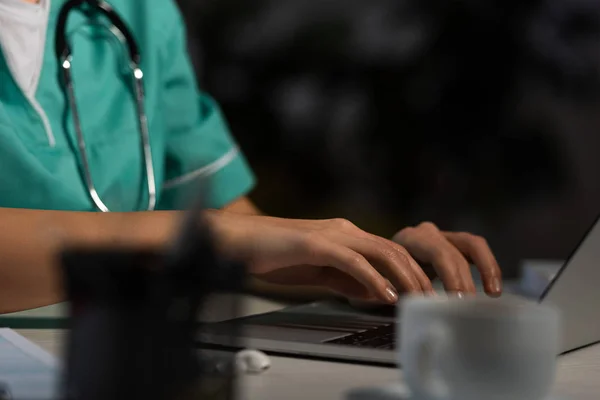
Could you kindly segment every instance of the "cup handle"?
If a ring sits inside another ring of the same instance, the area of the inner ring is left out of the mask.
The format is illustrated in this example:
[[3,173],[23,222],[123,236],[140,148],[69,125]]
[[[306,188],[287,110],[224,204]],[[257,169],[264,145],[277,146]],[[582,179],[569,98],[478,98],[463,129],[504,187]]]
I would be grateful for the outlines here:
[[445,400],[450,398],[450,388],[446,382],[444,371],[441,366],[444,357],[448,356],[448,350],[451,346],[452,339],[451,334],[442,324],[430,324],[423,332],[420,336],[416,344],[414,373],[414,377],[418,386],[427,399],[434,400]]

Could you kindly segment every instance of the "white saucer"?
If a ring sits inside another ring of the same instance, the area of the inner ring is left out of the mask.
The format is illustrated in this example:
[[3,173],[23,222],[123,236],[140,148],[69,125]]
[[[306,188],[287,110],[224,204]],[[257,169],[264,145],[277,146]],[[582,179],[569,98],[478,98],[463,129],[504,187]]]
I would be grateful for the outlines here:
[[[390,384],[377,386],[355,388],[345,393],[345,400],[416,400],[418,399],[413,399],[408,388],[404,385],[399,383],[394,383]],[[563,400],[565,399],[550,395],[546,400]]]

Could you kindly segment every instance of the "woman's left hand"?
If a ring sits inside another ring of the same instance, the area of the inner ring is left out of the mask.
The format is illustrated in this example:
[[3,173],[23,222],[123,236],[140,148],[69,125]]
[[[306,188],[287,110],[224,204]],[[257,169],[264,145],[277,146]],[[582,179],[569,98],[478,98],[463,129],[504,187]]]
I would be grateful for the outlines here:
[[441,231],[432,223],[426,222],[414,227],[409,227],[399,231],[392,240],[404,247],[421,265],[428,264],[432,266],[431,271],[427,271],[432,279],[435,275],[440,278],[446,291],[457,293],[475,293],[475,287],[470,267],[471,262],[477,267],[482,279],[485,292],[491,296],[500,296],[502,291],[501,271],[495,258],[489,246],[484,238],[466,232],[447,232]]

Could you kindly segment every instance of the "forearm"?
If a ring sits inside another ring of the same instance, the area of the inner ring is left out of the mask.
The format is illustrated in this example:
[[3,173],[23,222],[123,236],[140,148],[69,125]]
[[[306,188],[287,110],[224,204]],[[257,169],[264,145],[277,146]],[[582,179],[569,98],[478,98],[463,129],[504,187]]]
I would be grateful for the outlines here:
[[0,313],[15,311],[52,304],[63,300],[57,259],[62,249],[73,246],[98,247],[106,245],[115,246],[157,247],[167,243],[177,228],[180,213],[175,212],[97,213],[49,211],[0,208]]

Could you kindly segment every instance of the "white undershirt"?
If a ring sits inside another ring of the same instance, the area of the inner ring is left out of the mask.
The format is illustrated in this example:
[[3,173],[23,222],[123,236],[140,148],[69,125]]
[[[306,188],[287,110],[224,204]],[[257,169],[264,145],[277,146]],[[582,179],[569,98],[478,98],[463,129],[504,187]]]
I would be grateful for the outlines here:
[[37,88],[42,68],[50,4],[50,0],[41,0],[36,4],[26,2],[22,0],[0,0],[0,43],[4,57],[16,82],[27,96],[32,98]]

